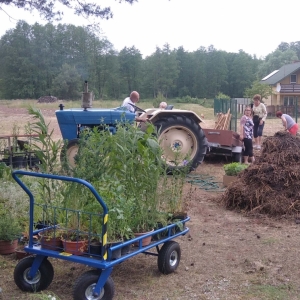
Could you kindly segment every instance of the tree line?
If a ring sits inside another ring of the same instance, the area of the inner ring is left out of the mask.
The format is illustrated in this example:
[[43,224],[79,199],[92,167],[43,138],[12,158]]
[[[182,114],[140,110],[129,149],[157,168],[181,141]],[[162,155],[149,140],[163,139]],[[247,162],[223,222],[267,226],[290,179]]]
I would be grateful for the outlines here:
[[143,98],[155,98],[159,95],[169,98],[183,97],[188,96],[198,98],[214,98],[219,92],[232,98],[243,97],[246,90],[266,75],[285,64],[300,59],[300,42],[288,43],[282,43],[271,53],[264,58],[259,58],[250,55],[241,50],[237,53],[229,53],[215,49],[213,45],[207,48],[201,47],[193,52],[188,52],[182,47],[171,49],[168,43],[161,48],[157,47],[154,53],[144,58],[138,49],[133,46],[124,48],[119,52],[115,50],[113,45],[107,38],[100,38],[98,32],[92,27],[83,27],[65,24],[55,26],[50,23],[43,25],[37,23],[30,25],[24,21],[19,21],[15,28],[8,31],[0,39],[0,98],[5,99],[35,99],[47,95],[54,95],[61,99],[79,99],[83,89],[83,84],[86,79],[89,83],[89,89],[94,92],[96,99],[122,99],[133,90],[139,91]]

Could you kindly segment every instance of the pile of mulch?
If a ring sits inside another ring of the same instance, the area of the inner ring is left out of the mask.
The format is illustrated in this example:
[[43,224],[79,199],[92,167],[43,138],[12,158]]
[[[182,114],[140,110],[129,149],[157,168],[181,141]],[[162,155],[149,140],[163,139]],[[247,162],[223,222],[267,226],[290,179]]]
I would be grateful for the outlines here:
[[274,136],[265,138],[260,157],[258,161],[251,165],[245,170],[239,174],[237,182],[230,185],[222,197],[221,202],[229,209],[237,209],[249,213],[265,214],[271,217],[292,216],[298,216],[300,212],[300,138],[291,135],[287,132],[277,132]]
[[58,101],[58,98],[53,96],[42,96],[44,97],[40,97],[37,102],[38,103],[53,103]]

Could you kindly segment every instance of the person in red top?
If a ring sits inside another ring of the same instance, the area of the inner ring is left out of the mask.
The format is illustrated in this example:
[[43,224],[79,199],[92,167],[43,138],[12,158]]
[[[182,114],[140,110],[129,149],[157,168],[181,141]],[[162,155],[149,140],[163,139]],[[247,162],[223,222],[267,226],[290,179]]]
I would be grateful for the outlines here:
[[250,157],[252,164],[255,160],[253,153],[253,146],[252,142],[253,136],[253,130],[254,124],[251,115],[252,111],[250,105],[245,108],[244,114],[241,119],[240,122],[240,140],[243,141],[244,145],[243,155],[244,159],[244,163],[246,164],[250,163],[248,161]]

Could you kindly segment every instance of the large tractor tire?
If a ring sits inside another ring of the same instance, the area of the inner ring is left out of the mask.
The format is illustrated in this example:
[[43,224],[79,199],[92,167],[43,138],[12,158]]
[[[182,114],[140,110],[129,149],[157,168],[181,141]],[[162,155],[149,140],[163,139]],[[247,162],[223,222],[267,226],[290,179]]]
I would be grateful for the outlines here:
[[79,147],[79,139],[71,139],[66,146],[62,149],[60,157],[62,163],[67,162],[70,167],[74,168],[76,164],[75,160],[75,156],[77,155]]
[[171,173],[175,170],[187,169],[189,171],[196,169],[197,167],[203,160],[207,150],[207,140],[204,133],[199,124],[192,119],[186,116],[172,115],[165,116],[155,122],[155,125],[158,131],[159,137],[158,137],[160,145],[163,151],[163,159],[170,173]]

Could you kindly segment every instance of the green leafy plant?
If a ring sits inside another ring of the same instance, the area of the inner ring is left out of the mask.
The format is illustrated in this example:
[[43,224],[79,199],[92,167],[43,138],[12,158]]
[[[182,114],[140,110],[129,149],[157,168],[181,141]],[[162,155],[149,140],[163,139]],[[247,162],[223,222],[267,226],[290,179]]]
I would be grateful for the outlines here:
[[18,149],[19,151],[17,140],[17,135],[19,135],[20,129],[20,127],[15,123],[13,123],[12,133],[13,137],[13,143],[12,147],[13,153],[17,153]]
[[231,176],[236,176],[241,172],[246,169],[249,165],[245,164],[243,164],[236,162],[232,162],[234,163],[226,164],[224,166],[224,170],[226,175]]
[[224,94],[220,92],[214,97],[217,99],[219,99],[230,100],[230,96]]
[[[32,137],[27,149],[29,151],[34,153],[34,156],[38,158],[41,163],[39,167],[44,173],[57,173],[59,169],[59,154],[62,142],[61,140],[57,141],[53,140],[53,130],[48,129],[50,124],[46,122],[40,110],[29,106],[28,111],[35,121],[28,124],[26,130],[32,134],[38,135],[36,137]],[[59,206],[62,202],[65,183],[61,181],[56,181],[45,178],[40,178],[36,181],[38,182],[37,195],[37,203],[44,205],[43,210],[44,214],[42,219],[52,224],[58,223],[54,215],[55,211],[53,209],[54,206]]]
[[11,168],[4,163],[5,162],[0,162],[0,178],[5,180],[6,181],[10,181],[8,180],[12,181],[13,180],[11,176]]
[[78,230],[74,230],[70,229],[72,230],[64,231],[61,235],[62,239],[65,240],[76,241],[80,241],[87,240],[88,238],[87,234],[82,232]]
[[47,173],[52,173],[57,170],[59,164],[58,160],[62,142],[61,140],[57,141],[53,140],[53,135],[54,129],[50,131],[49,127],[50,123],[47,124],[40,110],[29,106],[28,111],[31,116],[37,121],[29,124],[29,128],[28,130],[34,134],[38,135],[38,137],[33,137],[32,142],[30,147],[31,149],[41,162],[41,170]]
[[115,135],[111,135],[108,130],[104,130],[100,131],[96,129],[82,133],[79,150],[76,158],[77,164],[74,170],[73,176],[88,180],[97,189],[109,208],[108,238],[115,239],[118,237],[127,238],[131,236],[133,230],[145,230],[152,229],[155,222],[156,215],[159,210],[159,203],[157,195],[158,184],[164,171],[161,161],[161,150],[154,134],[156,129],[151,125],[143,132],[138,128],[129,124],[119,124]]
[[39,232],[39,236],[43,238],[47,241],[48,241],[54,238],[58,238],[62,237],[65,232],[65,230],[58,228],[54,228],[52,229],[46,229]]
[[0,213],[0,240],[8,241],[12,241],[19,238],[22,234],[22,230],[16,218],[8,211],[2,211],[2,213]]

